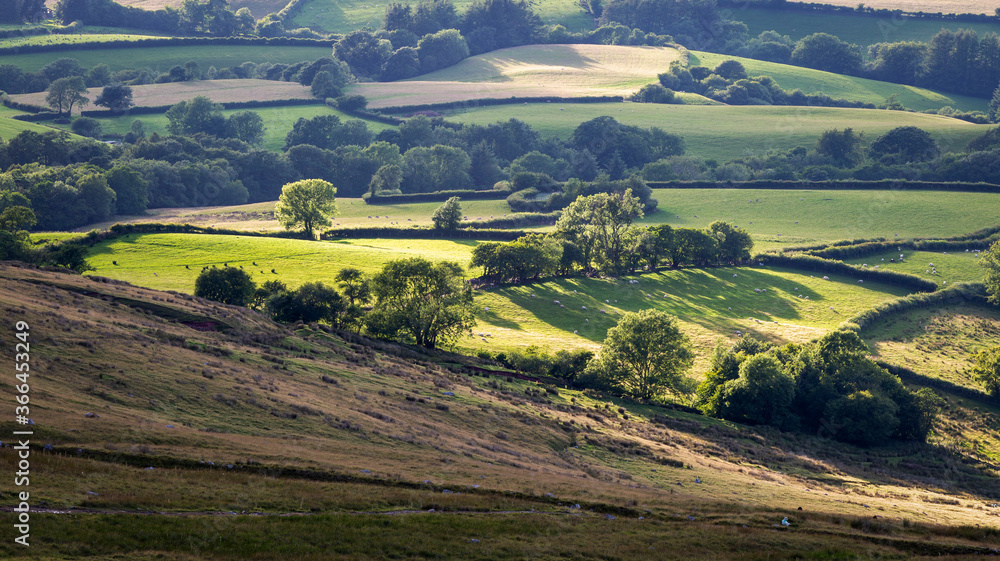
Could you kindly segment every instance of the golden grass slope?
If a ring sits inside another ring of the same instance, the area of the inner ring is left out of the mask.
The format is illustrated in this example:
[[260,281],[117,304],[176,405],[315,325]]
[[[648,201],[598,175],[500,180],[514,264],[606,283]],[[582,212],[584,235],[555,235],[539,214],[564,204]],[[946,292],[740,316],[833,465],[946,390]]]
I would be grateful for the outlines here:
[[[901,10],[911,12],[918,12],[952,14],[968,13],[987,14],[993,14],[998,5],[994,2],[979,0],[871,0],[863,3],[867,8],[876,9]],[[840,6],[857,7],[859,3],[852,0],[824,0],[824,3]],[[734,18],[739,19],[738,15]]]
[[[170,105],[199,96],[206,96],[216,103],[297,99],[309,99],[313,97],[308,88],[297,83],[255,79],[228,79],[224,80],[204,80],[133,86],[133,101],[137,107],[150,107]],[[46,92],[9,96],[16,101],[41,106],[46,106]],[[91,88],[87,94],[91,101],[82,107],[83,110],[91,110],[104,109],[92,103],[100,93],[101,88]]]
[[666,71],[672,61],[679,58],[680,53],[673,48],[596,45],[530,45],[499,50],[468,58],[453,66],[409,80],[389,83],[366,83],[350,86],[349,93],[364,95],[373,108],[490,98],[555,96],[570,97],[629,95],[645,84],[655,82],[657,74]]

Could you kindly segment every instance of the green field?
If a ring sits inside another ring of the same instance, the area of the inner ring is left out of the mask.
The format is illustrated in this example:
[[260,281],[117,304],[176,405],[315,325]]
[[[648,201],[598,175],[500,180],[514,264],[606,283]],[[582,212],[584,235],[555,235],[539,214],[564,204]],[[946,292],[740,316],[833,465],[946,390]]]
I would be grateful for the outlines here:
[[[995,210],[1000,204],[1000,194],[917,191],[801,191],[722,189],[655,189],[654,194],[659,203],[657,212],[643,219],[639,223],[665,222],[680,227],[705,227],[717,220],[727,221],[747,229],[753,236],[756,251],[797,245],[848,239],[881,237],[886,238],[946,237],[964,234],[997,224],[1000,219]],[[971,272],[964,260],[962,264],[938,269],[943,275],[955,274],[955,280],[967,280]],[[870,257],[861,263],[875,264]],[[942,279],[951,281],[951,275]]]
[[12,118],[15,115],[24,114],[24,112],[8,108],[4,106],[0,105],[0,139],[8,140],[12,137],[25,130],[29,130],[37,132],[43,132],[52,130],[53,129],[40,124],[17,120]]
[[965,29],[975,29],[980,37],[987,33],[1000,33],[1000,24],[991,23],[922,20],[914,18],[882,18],[841,14],[812,14],[789,10],[775,10],[743,7],[730,10],[729,18],[741,21],[749,27],[749,36],[754,37],[764,31],[773,30],[796,40],[813,33],[824,32],[836,36],[845,41],[865,47],[872,44],[882,42],[915,41],[927,42],[943,28],[952,30]]
[[110,50],[106,49],[70,49],[51,52],[10,55],[3,55],[3,63],[16,65],[26,72],[34,72],[60,58],[74,58],[86,69],[102,63],[107,64],[114,70],[151,68],[163,72],[175,65],[181,65],[191,60],[196,61],[204,71],[211,66],[222,68],[241,64],[247,61],[281,63],[289,64],[302,61],[312,61],[318,58],[331,55],[331,48],[318,47],[225,45],[221,46],[187,46],[136,48]]
[[[857,265],[861,265],[912,274],[936,282],[942,287],[959,282],[983,282],[985,271],[979,263],[979,254],[971,251],[928,252],[904,249],[900,251],[880,253],[862,258],[844,259],[845,262]],[[900,255],[904,255],[902,262],[898,259]]]
[[843,75],[795,66],[706,52],[694,51],[689,58],[692,66],[700,65],[713,68],[725,60],[737,60],[743,64],[749,75],[769,75],[784,89],[790,91],[799,89],[806,93],[823,93],[831,97],[881,104],[891,95],[896,94],[898,101],[913,111],[934,110],[947,106],[964,111],[987,111],[987,100],[962,95],[941,93],[926,89]]
[[[392,2],[388,0],[342,0],[335,2],[331,0],[313,0],[305,5],[295,17],[285,25],[289,28],[307,27],[330,33],[347,33],[363,27],[379,29],[382,25],[386,7]],[[548,25],[562,24],[570,30],[576,32],[594,29],[593,19],[582,11],[578,4],[572,0],[539,0],[532,3],[533,10]],[[453,4],[460,15],[471,4],[473,0],[456,0]]]
[[30,45],[65,45],[69,46],[76,45],[114,41],[139,41],[149,39],[155,39],[160,37],[143,33],[138,34],[124,33],[86,33],[79,34],[37,35],[33,36],[8,38],[0,40],[0,48],[16,47]]
[[911,125],[927,130],[939,143],[943,152],[963,150],[967,143],[990,130],[991,125],[978,125],[942,116],[893,111],[813,107],[762,106],[670,105],[627,103],[554,104],[496,106],[447,111],[447,119],[453,122],[484,125],[513,118],[527,122],[544,136],[566,139],[580,123],[601,116],[612,116],[622,123],[638,126],[658,126],[685,139],[687,154],[724,161],[743,156],[764,153],[769,150],[789,150],[798,146],[813,147],[823,131],[851,127],[870,141],[895,127]]
[[967,369],[972,366],[971,355],[981,350],[1000,345],[1000,310],[962,304],[915,310],[892,316],[865,330],[862,336],[878,358],[913,370],[921,374],[938,378],[969,388],[981,389],[980,385],[968,374]]
[[[251,109],[262,117],[266,128],[262,145],[267,150],[280,151],[284,145],[286,136],[298,118],[311,118],[316,116],[334,114],[344,121],[357,119],[324,105],[306,105],[302,106],[264,107]],[[164,114],[149,114],[147,115],[130,115],[100,119],[105,134],[124,134],[128,132],[132,122],[140,119],[146,126],[147,134],[155,132],[165,136],[168,120]],[[366,121],[370,129],[376,133],[392,126],[373,121]],[[228,116],[246,109],[223,110],[223,115]],[[70,125],[53,125],[69,130]]]
[[[547,349],[597,346],[617,320],[616,314],[652,307],[680,316],[704,360],[717,337],[731,335],[734,331],[753,332],[774,340],[808,341],[855,314],[906,292],[873,283],[858,285],[854,279],[834,277],[827,281],[795,271],[743,268],[686,269],[639,277],[639,284],[628,284],[626,279],[566,279],[486,291],[477,296],[477,336],[459,341],[461,348],[494,350],[538,345]],[[373,274],[388,260],[412,256],[468,264],[475,241],[362,239],[328,242],[253,237],[182,234],[132,235],[95,246],[88,258],[95,270],[88,274],[113,278],[156,289],[193,293],[194,283],[203,266],[244,267],[258,283],[278,279],[293,287],[312,281],[331,282],[337,271],[348,265]],[[469,270],[469,278],[479,275],[480,270]],[[767,293],[755,293],[756,288],[768,289]],[[564,308],[552,303],[559,299]]]

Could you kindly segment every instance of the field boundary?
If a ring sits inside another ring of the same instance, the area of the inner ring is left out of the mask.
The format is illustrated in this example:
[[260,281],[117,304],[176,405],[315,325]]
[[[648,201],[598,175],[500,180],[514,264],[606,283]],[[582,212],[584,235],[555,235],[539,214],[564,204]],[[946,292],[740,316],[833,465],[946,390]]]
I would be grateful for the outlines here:
[[961,303],[965,303],[988,308],[992,308],[987,299],[985,285],[981,283],[956,283],[950,287],[935,292],[910,294],[906,296],[885,302],[875,307],[864,311],[848,319],[840,325],[840,329],[847,329],[861,333],[877,323],[882,321],[889,317],[914,309]]
[[547,96],[537,97],[519,97],[514,96],[507,98],[482,98],[450,102],[382,107],[377,109],[380,113],[399,113],[425,111],[471,109],[479,107],[515,104],[551,102],[584,104],[589,103],[615,103],[624,101],[624,96],[594,96],[572,97]]

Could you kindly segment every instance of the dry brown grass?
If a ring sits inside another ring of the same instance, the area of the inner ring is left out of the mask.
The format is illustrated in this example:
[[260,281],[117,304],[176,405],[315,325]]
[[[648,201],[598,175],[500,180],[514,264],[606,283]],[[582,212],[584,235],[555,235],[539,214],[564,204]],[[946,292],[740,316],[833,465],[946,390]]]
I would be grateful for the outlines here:
[[[308,88],[296,83],[254,79],[231,79],[227,80],[204,80],[133,86],[133,100],[137,107],[163,106],[189,100],[197,96],[205,96],[218,103],[253,101],[266,101],[313,98]],[[46,92],[10,96],[17,101],[35,105],[45,106]],[[88,95],[91,101],[82,107],[82,110],[104,109],[92,103],[100,93],[100,88],[90,88]]]
[[[233,0],[229,3],[233,11],[238,10],[243,7],[249,8],[254,17],[259,19],[270,13],[275,13],[281,10],[287,4],[287,0]],[[167,7],[179,8],[182,4],[182,0],[121,0],[117,3],[147,10],[155,10]]]

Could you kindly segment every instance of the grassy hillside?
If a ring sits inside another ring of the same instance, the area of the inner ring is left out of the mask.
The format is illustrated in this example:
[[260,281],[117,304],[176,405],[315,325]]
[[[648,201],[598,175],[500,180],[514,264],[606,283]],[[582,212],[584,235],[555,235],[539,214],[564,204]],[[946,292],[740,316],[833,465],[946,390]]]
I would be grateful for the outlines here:
[[941,93],[926,89],[848,76],[800,67],[699,51],[691,54],[689,63],[713,68],[725,60],[737,60],[743,64],[749,75],[769,75],[785,90],[799,89],[806,93],[821,92],[832,97],[881,104],[891,95],[896,94],[899,102],[909,109],[919,111],[947,106],[966,111],[977,110],[986,112],[987,100],[950,93]]
[[545,136],[567,138],[580,123],[601,116],[612,116],[622,123],[639,126],[658,126],[683,137],[689,154],[723,161],[745,155],[762,153],[768,150],[788,150],[797,146],[812,147],[823,131],[850,127],[864,134],[869,141],[895,127],[909,125],[919,127],[929,132],[941,145],[943,151],[962,150],[968,142],[990,130],[990,125],[975,125],[967,122],[940,116],[895,111],[812,107],[668,105],[626,103],[586,104],[554,104],[550,103],[485,107],[449,111],[446,116],[450,121],[484,125],[514,117],[527,122]]
[[[568,389],[545,395],[534,382],[496,376],[469,376],[455,357],[366,341],[351,342],[307,327],[293,332],[250,312],[186,297],[65,275],[0,267],[0,297],[6,312],[31,325],[32,341],[46,341],[32,357],[32,411],[37,445],[53,444],[53,451],[32,450],[32,547],[27,553],[7,540],[0,547],[6,558],[109,557],[207,559],[361,559],[388,555],[401,558],[519,559],[523,558],[686,559],[727,551],[729,559],[757,559],[764,555],[846,559],[867,557],[914,558],[951,553],[987,553],[996,537],[992,503],[999,494],[994,463],[979,460],[976,450],[929,445],[894,446],[869,451],[815,437],[732,425],[661,407],[609,399]],[[16,455],[10,447],[0,448],[0,469],[13,470]],[[77,509],[74,515],[41,513],[41,500],[51,509]],[[791,532],[774,530],[782,517],[789,517]],[[220,330],[198,331],[187,325],[218,325]],[[12,325],[4,323],[0,335],[12,341]],[[973,407],[955,406],[958,415],[972,413]]]
[[[818,336],[858,312],[905,293],[896,289],[875,284],[858,285],[855,279],[837,278],[827,281],[793,271],[743,268],[705,271],[687,269],[640,277],[638,286],[621,280],[573,279],[486,291],[480,295],[477,332],[490,333],[460,341],[459,346],[468,350],[522,348],[533,344],[549,349],[589,347],[599,344],[620,313],[652,307],[666,310],[680,317],[690,335],[697,341],[699,357],[707,358],[717,337],[730,337],[735,331],[756,332],[774,340],[803,342]],[[95,246],[88,258],[95,270],[88,274],[113,278],[157,289],[193,293],[194,281],[204,266],[244,267],[258,284],[275,278],[293,287],[312,281],[331,282],[339,268],[351,266],[373,274],[388,260],[412,256],[469,264],[474,240],[410,240],[356,239],[333,242],[312,242],[301,240],[184,234],[133,235]],[[471,278],[482,273],[477,268],[466,273]],[[754,292],[756,288],[768,288],[768,293]]]
[[[940,285],[951,284],[959,282],[982,282],[986,271],[979,265],[979,254],[972,251],[931,252],[902,250],[902,251],[872,255],[862,258],[844,260],[857,265],[866,264],[871,267],[878,266],[884,269],[908,273],[932,280]],[[906,256],[902,261],[897,260],[900,255]]]
[[[993,23],[941,21],[907,18],[896,19],[839,14],[810,14],[791,10],[781,11],[767,9],[742,7],[732,11],[731,17],[746,24],[752,37],[764,31],[773,30],[797,40],[812,33],[823,32],[837,36],[843,40],[863,47],[880,42],[915,41],[929,42],[932,37],[942,29],[975,29],[980,37],[987,33],[1000,33],[1000,25]],[[900,2],[892,2],[888,9],[901,9]],[[845,2],[841,4],[856,8],[856,4]],[[963,2],[960,7],[970,6],[968,2]],[[866,6],[877,7],[873,4],[865,2]],[[828,3],[838,5],[838,1]],[[924,10],[931,12],[939,10]]]
[[[387,0],[346,0],[334,2],[333,0],[312,0],[296,15],[286,27],[307,27],[333,33],[346,33],[364,27],[379,29],[384,18],[386,7],[391,3]],[[547,25],[562,24],[572,31],[581,31],[593,29],[594,25],[593,19],[582,10],[577,3],[571,0],[539,0],[533,4],[533,10]],[[463,13],[468,6],[472,4],[472,0],[456,0],[453,4],[459,13]]]
[[0,138],[7,140],[25,130],[31,130],[37,132],[44,132],[52,129],[40,124],[22,121],[12,118],[14,115],[23,114],[24,112],[8,108],[4,106],[0,105]]
[[[291,99],[313,99],[310,89],[295,82],[285,82],[256,79],[232,79],[228,80],[203,80],[133,86],[133,101],[137,107],[152,107],[170,105],[199,96],[205,96],[218,103],[233,102],[284,100]],[[46,105],[46,92],[12,95],[12,99],[18,102],[42,106]],[[99,92],[99,88],[93,88],[90,102],[83,106],[81,110],[97,110],[105,108],[93,104]]]
[[237,65],[247,61],[291,64],[302,61],[312,61],[318,58],[331,55],[332,49],[321,47],[279,46],[253,46],[227,45],[225,46],[184,46],[137,48],[122,50],[92,49],[79,48],[62,51],[9,55],[4,55],[4,64],[13,64],[25,71],[35,72],[57,59],[66,57],[75,58],[82,66],[89,68],[102,63],[107,64],[114,70],[141,68],[149,67],[164,73],[175,65],[181,65],[193,59],[205,71],[210,65],[219,68]]
[[978,351],[1000,345],[1000,310],[968,305],[951,305],[937,308],[915,310],[892,317],[864,331],[864,339],[879,358],[958,385],[976,389],[982,388],[966,371],[974,364],[970,357]]
[[468,58],[453,66],[408,80],[390,83],[364,83],[351,86],[350,93],[366,95],[372,107],[421,104],[484,98],[546,96],[572,97],[631,94],[645,84],[656,81],[656,76],[681,55],[675,49],[660,47],[639,47],[596,45],[530,45],[499,50]]

